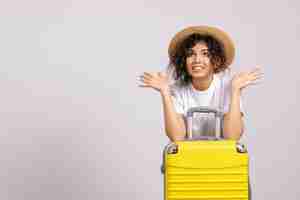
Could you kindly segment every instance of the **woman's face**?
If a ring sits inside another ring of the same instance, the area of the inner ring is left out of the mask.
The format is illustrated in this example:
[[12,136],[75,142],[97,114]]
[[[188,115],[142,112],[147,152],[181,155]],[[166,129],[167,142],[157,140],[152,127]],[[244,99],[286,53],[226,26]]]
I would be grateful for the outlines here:
[[210,59],[210,55],[208,49],[208,48],[205,42],[197,42],[189,51],[187,55],[186,62],[186,67],[189,74],[192,78],[193,79],[205,79],[210,77],[214,73],[214,69]]

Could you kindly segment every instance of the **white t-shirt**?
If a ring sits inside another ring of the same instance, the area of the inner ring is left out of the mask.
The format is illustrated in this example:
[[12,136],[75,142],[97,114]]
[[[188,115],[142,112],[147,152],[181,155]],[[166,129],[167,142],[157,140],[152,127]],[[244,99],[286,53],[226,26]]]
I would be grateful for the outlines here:
[[[226,113],[229,111],[231,92],[231,78],[228,73],[223,72],[216,74],[214,74],[212,83],[207,90],[203,91],[196,90],[191,84],[184,86],[182,86],[176,83],[171,86],[171,93],[173,101],[173,104],[177,113],[183,114],[186,120],[186,115],[188,110],[192,107],[197,107],[201,106],[210,107]],[[195,113],[193,120],[193,137],[197,139],[197,136],[214,136],[216,133],[216,122],[213,114]],[[244,113],[241,102],[240,106],[242,114]]]

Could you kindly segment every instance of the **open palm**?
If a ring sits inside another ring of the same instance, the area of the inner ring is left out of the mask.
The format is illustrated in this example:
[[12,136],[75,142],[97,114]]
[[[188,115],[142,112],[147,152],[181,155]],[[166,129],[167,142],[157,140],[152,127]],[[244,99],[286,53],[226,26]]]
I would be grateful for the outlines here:
[[150,73],[148,72],[144,72],[143,75],[140,76],[140,81],[142,82],[138,85],[141,87],[147,87],[152,88],[156,90],[161,92],[166,91],[168,91],[169,87],[169,82],[168,78],[166,74],[161,72]]
[[261,68],[255,68],[255,69],[248,72],[242,72],[235,75],[232,80],[232,86],[233,90],[241,90],[244,88],[245,88],[250,85],[258,84],[258,80],[259,80],[263,77],[263,73],[261,72]]

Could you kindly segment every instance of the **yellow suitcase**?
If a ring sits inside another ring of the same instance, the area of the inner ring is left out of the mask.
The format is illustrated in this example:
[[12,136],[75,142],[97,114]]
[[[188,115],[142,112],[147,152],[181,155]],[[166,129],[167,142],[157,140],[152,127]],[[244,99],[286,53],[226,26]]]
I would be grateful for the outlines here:
[[[205,137],[204,140],[193,140],[191,127],[193,113],[198,112],[210,113],[211,112],[215,113],[215,117],[220,117],[221,121],[220,125],[223,124],[222,113],[209,108],[198,107],[190,109],[187,115],[188,119],[188,140],[168,144],[164,151],[163,169],[164,177],[164,199],[167,200],[246,200],[250,199],[249,195],[248,164],[248,155],[244,146],[234,141],[228,140],[224,140],[218,137]],[[223,130],[221,125],[219,130]]]

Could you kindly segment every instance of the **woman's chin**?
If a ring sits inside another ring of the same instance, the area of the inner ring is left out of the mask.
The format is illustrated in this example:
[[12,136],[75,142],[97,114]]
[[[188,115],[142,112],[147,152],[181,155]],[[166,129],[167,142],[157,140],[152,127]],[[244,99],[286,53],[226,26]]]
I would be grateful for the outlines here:
[[199,72],[197,73],[192,73],[191,76],[193,79],[205,79],[209,77],[210,75],[207,73],[203,73]]

